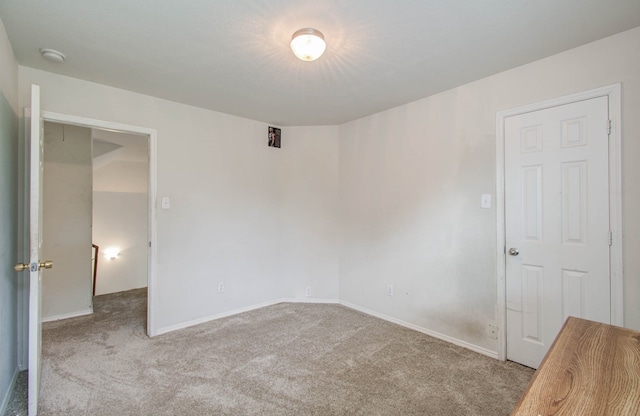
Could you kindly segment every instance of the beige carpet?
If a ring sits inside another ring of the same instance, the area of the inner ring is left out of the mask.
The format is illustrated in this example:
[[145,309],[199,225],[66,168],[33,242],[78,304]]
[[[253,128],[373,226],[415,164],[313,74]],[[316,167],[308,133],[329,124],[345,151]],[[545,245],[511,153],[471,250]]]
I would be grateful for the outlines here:
[[508,415],[525,389],[534,371],[513,363],[503,363],[338,305],[280,304],[149,339],[145,334],[146,291],[142,289],[95,298],[95,313],[90,316],[46,324],[43,328],[43,354],[41,415],[438,415]]

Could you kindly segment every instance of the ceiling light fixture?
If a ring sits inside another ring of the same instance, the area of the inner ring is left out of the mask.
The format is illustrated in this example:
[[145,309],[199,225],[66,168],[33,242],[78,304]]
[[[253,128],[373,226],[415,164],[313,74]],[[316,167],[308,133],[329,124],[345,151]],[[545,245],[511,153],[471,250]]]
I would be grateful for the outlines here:
[[50,49],[44,49],[44,48],[39,50],[42,57],[47,60],[54,63],[62,63],[65,61],[66,57],[64,54],[56,50]]
[[300,60],[307,61],[313,61],[320,57],[324,52],[326,48],[326,45],[323,34],[318,30],[311,28],[305,28],[297,31],[293,34],[291,42],[291,48],[293,52]]

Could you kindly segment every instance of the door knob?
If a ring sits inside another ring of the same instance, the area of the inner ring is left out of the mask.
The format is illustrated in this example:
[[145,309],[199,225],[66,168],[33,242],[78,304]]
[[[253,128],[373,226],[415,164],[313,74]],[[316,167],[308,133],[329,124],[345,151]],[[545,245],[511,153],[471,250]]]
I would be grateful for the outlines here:
[[[15,272],[20,272],[26,270],[30,270],[30,264],[26,263],[17,263],[14,267]],[[52,261],[42,261],[38,263],[38,268],[41,269],[50,269],[54,266]]]
[[53,266],[53,261],[47,260],[48,261],[43,261],[39,262],[39,267],[40,269],[44,268],[47,269],[51,269]]
[[510,248],[509,250],[509,254],[513,256],[517,256],[519,254],[519,250],[516,248]]

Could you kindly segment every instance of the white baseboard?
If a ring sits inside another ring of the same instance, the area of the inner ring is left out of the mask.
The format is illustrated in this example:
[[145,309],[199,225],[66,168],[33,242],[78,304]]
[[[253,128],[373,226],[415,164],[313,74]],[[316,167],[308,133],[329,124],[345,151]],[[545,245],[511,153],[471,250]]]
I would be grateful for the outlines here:
[[70,313],[66,314],[56,315],[48,317],[42,319],[42,322],[50,322],[55,321],[72,318],[82,316],[89,315],[93,313],[93,308],[89,308],[87,309]]
[[266,302],[221,313],[174,325],[158,329],[157,330],[155,336],[164,334],[196,325],[231,316],[246,312],[280,303],[281,302],[278,300]]
[[304,298],[284,298],[275,303],[297,303],[320,304],[340,304],[339,300],[335,299],[324,299]]
[[0,415],[3,415],[5,412],[7,407],[16,383],[19,372],[19,368],[16,368],[12,379],[9,385],[7,390],[4,394],[4,396],[1,403],[0,404]]
[[157,330],[155,336],[164,334],[189,327],[219,319],[228,317],[242,313],[281,303],[304,303],[327,304],[339,304],[337,300],[326,299],[298,298],[284,298],[266,302],[237,309],[231,311],[205,317],[183,323],[161,328]]
[[430,336],[450,343],[493,358],[498,360],[498,353],[478,346],[410,323],[346,302],[334,299],[294,298],[283,298],[222,313],[158,329],[155,335],[160,335],[215,320],[228,317],[242,313],[281,303],[297,303],[320,304],[339,304],[377,318],[411,329]]
[[417,331],[430,336],[450,343],[473,351],[490,357],[498,360],[498,353],[478,346],[431,330],[382,314],[341,300],[339,303],[344,306],[383,320]]

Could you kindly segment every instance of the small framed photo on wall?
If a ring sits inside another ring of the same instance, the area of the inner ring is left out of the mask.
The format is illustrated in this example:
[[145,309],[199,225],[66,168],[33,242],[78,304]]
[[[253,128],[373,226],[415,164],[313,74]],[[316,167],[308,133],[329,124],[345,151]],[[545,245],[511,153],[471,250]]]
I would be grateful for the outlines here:
[[281,146],[281,129],[279,128],[269,126],[268,129],[268,145],[269,147],[273,147],[280,148]]

